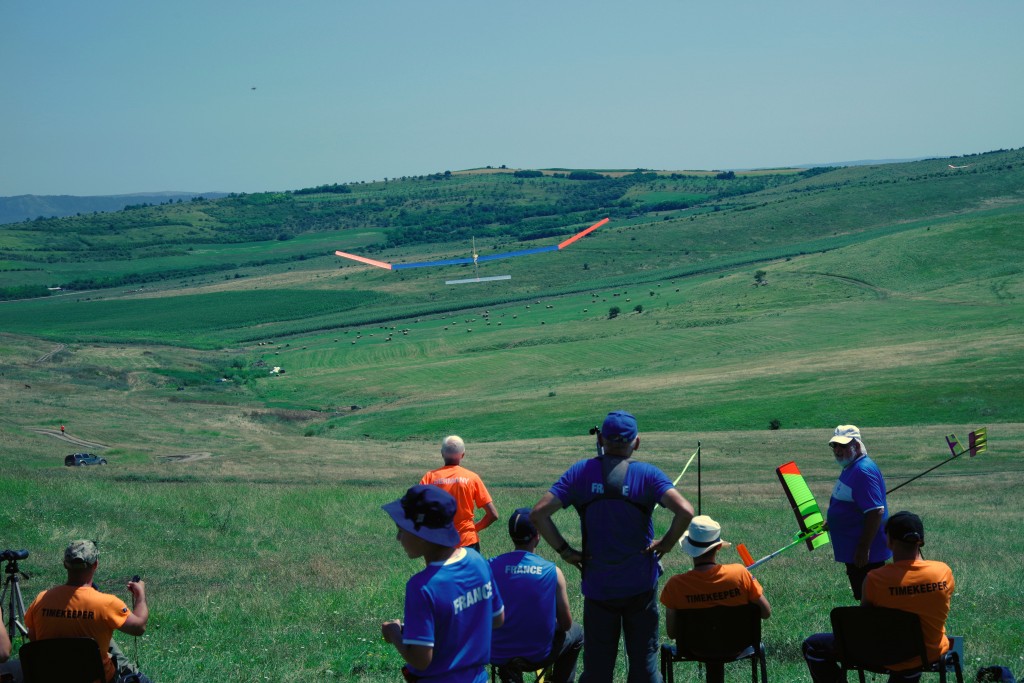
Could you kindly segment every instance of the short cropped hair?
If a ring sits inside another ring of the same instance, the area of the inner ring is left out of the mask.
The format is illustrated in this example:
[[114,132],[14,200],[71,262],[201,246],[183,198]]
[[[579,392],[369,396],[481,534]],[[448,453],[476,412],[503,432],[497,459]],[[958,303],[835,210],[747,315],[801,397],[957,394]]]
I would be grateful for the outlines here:
[[463,439],[456,435],[446,436],[442,443],[441,453],[445,457],[455,456],[465,453],[465,445]]

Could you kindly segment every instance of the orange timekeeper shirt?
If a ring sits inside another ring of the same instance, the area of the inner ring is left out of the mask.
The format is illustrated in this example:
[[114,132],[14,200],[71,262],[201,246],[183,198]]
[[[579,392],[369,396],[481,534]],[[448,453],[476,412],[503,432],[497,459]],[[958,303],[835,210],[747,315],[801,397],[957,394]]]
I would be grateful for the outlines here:
[[710,569],[702,571],[692,570],[671,577],[666,583],[661,593],[660,602],[669,609],[681,610],[719,606],[738,606],[758,601],[763,592],[761,585],[742,564],[716,564]]
[[[873,606],[892,608],[914,613],[919,616],[926,649],[926,654],[931,662],[937,661],[949,648],[945,627],[955,586],[953,575],[949,566],[941,562],[920,559],[894,562],[869,572],[864,582],[863,601]],[[913,668],[921,664],[915,659],[891,665],[892,670]]]
[[35,640],[69,637],[88,637],[96,641],[99,647],[107,681],[112,680],[116,672],[108,651],[113,632],[124,624],[131,612],[125,603],[114,595],[102,593],[91,586],[78,586],[60,585],[40,593],[25,613],[25,623]]

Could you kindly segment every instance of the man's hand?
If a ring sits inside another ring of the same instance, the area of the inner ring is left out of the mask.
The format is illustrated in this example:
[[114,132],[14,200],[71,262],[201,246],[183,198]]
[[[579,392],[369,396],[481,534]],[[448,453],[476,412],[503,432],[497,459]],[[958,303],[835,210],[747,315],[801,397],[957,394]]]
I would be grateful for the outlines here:
[[659,559],[672,550],[674,543],[666,546],[663,545],[663,539],[658,539],[645,549],[645,554],[655,553]]
[[583,570],[584,558],[583,554],[570,547],[561,554],[561,558],[567,563],[575,567],[581,571]]
[[131,594],[135,603],[145,602],[145,584],[142,580],[134,581],[130,580],[127,584],[127,589]]
[[382,623],[381,630],[383,639],[390,644],[397,645],[401,644],[402,640],[402,624],[400,620],[391,620]]

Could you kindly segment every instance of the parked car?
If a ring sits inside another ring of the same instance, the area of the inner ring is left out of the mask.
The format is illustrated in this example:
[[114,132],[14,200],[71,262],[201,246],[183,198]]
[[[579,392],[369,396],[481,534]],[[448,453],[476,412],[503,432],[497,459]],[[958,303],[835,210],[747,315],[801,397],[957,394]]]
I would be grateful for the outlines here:
[[75,453],[66,456],[64,462],[66,466],[102,465],[107,464],[107,459],[88,453]]

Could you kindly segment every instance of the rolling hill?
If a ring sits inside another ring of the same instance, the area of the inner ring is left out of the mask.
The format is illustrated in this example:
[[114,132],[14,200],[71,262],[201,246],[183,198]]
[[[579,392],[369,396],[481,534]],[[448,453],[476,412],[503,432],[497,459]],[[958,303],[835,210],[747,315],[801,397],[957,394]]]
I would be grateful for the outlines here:
[[[43,348],[59,342],[68,348],[46,364],[10,366],[7,376],[23,384],[82,380],[81,365],[96,367],[105,390],[160,411],[183,401],[305,413],[304,433],[339,437],[408,438],[456,426],[476,439],[577,432],[579,416],[628,399],[662,430],[681,423],[708,429],[758,429],[777,419],[785,428],[835,422],[851,412],[863,422],[909,424],[979,419],[1021,421],[1021,226],[1024,219],[1024,150],[889,165],[736,174],[622,173],[462,173],[145,207],[109,215],[26,222],[0,230],[5,290],[60,284],[67,289],[53,295],[3,303],[3,331]],[[473,238],[481,255],[554,244],[606,214],[612,222],[565,250],[481,264],[478,275],[511,275],[508,281],[451,286],[445,280],[473,276],[473,266],[388,272],[332,256],[336,248],[398,262],[467,256]],[[111,349],[136,358],[129,367],[109,369]],[[521,425],[540,409],[544,424]],[[164,350],[138,356],[148,344]]]
[[[0,227],[0,461],[5,546],[31,549],[24,591],[63,581],[58,552],[72,538],[94,538],[103,545],[103,589],[118,592],[135,572],[152,588],[150,628],[139,646],[144,670],[158,680],[393,680],[401,661],[379,636],[381,620],[400,614],[405,579],[423,566],[398,554],[392,522],[379,509],[439,462],[436,445],[446,433],[466,438],[469,465],[483,476],[501,512],[533,504],[570,462],[594,452],[588,429],[612,408],[636,413],[644,440],[639,456],[673,475],[699,444],[704,456],[679,484],[684,494],[758,555],[785,544],[796,527],[773,468],[795,459],[823,504],[837,472],[825,443],[835,423],[857,423],[889,482],[904,481],[949,456],[942,437],[988,426],[989,453],[954,463],[893,494],[891,504],[920,513],[930,529],[927,552],[950,563],[958,579],[949,632],[966,636],[971,665],[1019,661],[1022,535],[1005,532],[1020,523],[1024,440],[1024,241],[1024,149],[899,164],[743,173],[551,170],[525,174],[495,169],[140,207],[117,212]],[[773,680],[806,681],[801,638],[828,628],[828,609],[850,600],[847,581],[827,550],[791,552],[756,570],[775,611],[764,632]],[[480,255],[554,245],[605,215],[611,222],[563,250],[479,264],[479,276],[510,275],[509,280],[447,286],[446,280],[473,277],[473,266],[390,271],[334,257],[338,249],[393,263],[466,257],[475,243]],[[64,468],[63,455],[85,449],[103,454],[108,466]],[[574,614],[583,613],[575,571],[565,564]],[[485,533],[488,553],[506,548],[499,523]],[[668,574],[688,569],[689,559],[676,551],[663,560]],[[559,524],[576,541],[573,513],[562,511]],[[663,533],[668,517],[658,511],[653,523]]]

